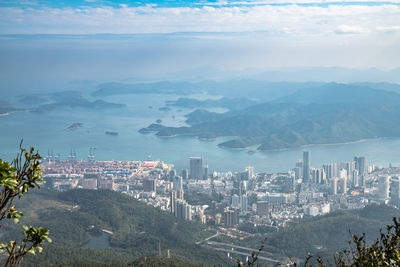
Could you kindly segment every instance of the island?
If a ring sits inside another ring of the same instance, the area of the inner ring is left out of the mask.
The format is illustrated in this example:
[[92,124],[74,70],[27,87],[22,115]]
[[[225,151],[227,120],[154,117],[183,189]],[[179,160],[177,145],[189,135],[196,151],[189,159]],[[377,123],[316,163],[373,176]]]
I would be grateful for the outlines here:
[[186,115],[186,122],[191,126],[183,127],[172,127],[156,124],[140,130],[140,132],[155,132],[158,137],[191,136],[204,139],[235,136],[230,140],[220,143],[220,147],[235,149],[244,149],[257,146],[256,150],[275,150],[295,148],[306,145],[328,144],[354,142],[360,140],[381,137],[400,137],[400,94],[393,92],[355,85],[330,83],[322,86],[299,90],[293,94],[276,100],[259,104],[246,108],[219,114],[200,109]]
[[68,107],[73,108],[99,109],[97,110],[110,109],[121,108],[125,106],[125,104],[113,103],[105,101],[100,99],[93,101],[91,101],[82,96],[81,92],[73,91],[64,91],[60,92],[54,93],[47,95],[50,103],[40,105],[32,109],[31,111],[37,113],[43,113],[58,109]]
[[9,103],[5,101],[1,101],[0,99],[0,117],[4,117],[7,116],[16,111],[18,111],[18,109],[13,106]]
[[64,130],[68,131],[72,131],[83,127],[85,125],[82,123],[74,123],[72,124]]
[[157,110],[162,111],[169,111],[172,109],[168,107],[161,107]]

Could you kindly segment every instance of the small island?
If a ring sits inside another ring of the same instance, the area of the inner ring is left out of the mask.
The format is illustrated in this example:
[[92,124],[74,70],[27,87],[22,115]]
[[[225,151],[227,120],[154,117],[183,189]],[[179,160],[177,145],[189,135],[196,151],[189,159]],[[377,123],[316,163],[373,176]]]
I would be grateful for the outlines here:
[[84,124],[82,123],[74,123],[72,124],[64,130],[68,131],[72,131],[75,130],[84,126]]
[[169,111],[172,109],[168,107],[161,107],[157,110],[162,111]]
[[156,121],[158,124],[162,123],[162,120],[161,119],[157,119]]

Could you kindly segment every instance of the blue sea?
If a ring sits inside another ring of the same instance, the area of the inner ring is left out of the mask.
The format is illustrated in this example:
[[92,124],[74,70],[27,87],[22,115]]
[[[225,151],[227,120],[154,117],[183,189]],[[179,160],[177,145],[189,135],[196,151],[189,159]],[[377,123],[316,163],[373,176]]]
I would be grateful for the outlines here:
[[[348,144],[318,145],[288,150],[264,152],[249,154],[247,150],[234,150],[219,148],[217,144],[230,139],[225,137],[215,140],[201,140],[189,137],[159,138],[152,134],[142,134],[137,131],[161,118],[163,125],[176,126],[186,125],[184,115],[194,110],[172,107],[170,111],[161,111],[157,109],[165,106],[165,100],[175,100],[180,96],[172,95],[145,94],[141,95],[128,95],[103,98],[104,100],[117,103],[125,103],[126,107],[118,109],[97,110],[64,108],[41,114],[29,112],[18,112],[0,118],[0,158],[11,160],[17,153],[20,140],[24,139],[24,146],[33,146],[38,149],[43,156],[52,150],[54,154],[60,154],[61,159],[66,159],[73,148],[76,152],[77,158],[83,160],[87,159],[90,147],[96,147],[96,160],[145,160],[149,158],[174,164],[177,170],[188,169],[190,156],[200,156],[204,158],[204,163],[209,165],[210,171],[242,171],[247,166],[254,166],[257,172],[286,172],[293,168],[297,160],[301,159],[303,149],[311,150],[311,164],[314,168],[326,163],[350,161],[355,156],[366,156],[369,163],[373,163],[381,166],[400,165],[400,139],[373,139]],[[71,125],[78,122],[83,123],[83,127],[72,131],[64,130]],[[119,136],[106,135],[105,131],[119,132]],[[206,95],[198,95],[190,97],[205,98],[211,97]],[[213,109],[217,112],[224,112],[224,109]]]

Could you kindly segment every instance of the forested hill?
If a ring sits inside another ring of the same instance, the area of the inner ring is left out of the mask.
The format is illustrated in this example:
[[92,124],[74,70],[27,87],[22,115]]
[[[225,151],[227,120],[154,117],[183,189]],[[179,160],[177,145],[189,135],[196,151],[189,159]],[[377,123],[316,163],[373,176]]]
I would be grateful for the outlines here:
[[295,220],[285,227],[280,228],[278,231],[271,231],[271,229],[260,226],[255,229],[252,224],[243,224],[239,228],[256,234],[256,237],[249,238],[244,240],[238,240],[220,236],[213,240],[226,243],[236,243],[237,245],[255,248],[259,247],[266,236],[265,246],[263,250],[264,255],[269,255],[279,259],[287,259],[291,258],[300,261],[304,261],[309,253],[315,256],[319,255],[326,261],[332,262],[333,257],[339,252],[345,249],[349,249],[349,242],[352,238],[352,233],[360,237],[365,233],[367,244],[372,244],[380,235],[380,228],[384,233],[387,225],[393,225],[393,217],[400,218],[400,212],[398,208],[382,205],[371,204],[362,209],[348,210],[338,210],[322,216],[308,217]]
[[291,148],[312,144],[327,144],[357,141],[363,139],[382,137],[400,137],[400,94],[392,92],[354,85],[332,83],[322,86],[299,90],[293,94],[273,101],[221,114],[203,111],[196,111],[186,116],[190,127],[165,127],[161,125],[154,124],[145,129],[141,129],[141,132],[155,131],[158,136],[165,137],[180,135],[186,135],[204,138],[213,138],[225,136],[234,136],[238,137],[218,145],[229,148],[245,148],[257,145],[259,150],[269,150]]
[[[66,264],[79,263],[84,265],[89,263],[118,264],[125,265],[144,257],[158,257],[159,243],[163,256],[166,257],[168,248],[172,257],[179,262],[185,262],[189,264],[225,264],[228,259],[210,250],[195,245],[195,242],[215,233],[207,230],[205,226],[196,222],[188,222],[177,219],[166,212],[139,202],[132,197],[116,192],[105,190],[75,190],[64,192],[42,190],[32,191],[25,197],[15,203],[17,207],[23,208],[24,216],[19,225],[7,225],[1,229],[2,239],[9,240],[20,235],[20,228],[22,224],[48,227],[53,243],[45,247],[43,253],[35,256],[27,256],[24,260],[24,266],[45,266],[55,264]],[[104,235],[103,230],[113,231],[113,235],[110,236],[108,248],[98,249],[82,248],[91,238]]]
[[370,205],[362,209],[356,210],[344,210],[333,212],[324,216],[319,216],[310,218],[302,219],[285,228],[279,230],[268,237],[266,244],[266,250],[271,250],[278,254],[305,259],[308,253],[324,256],[326,259],[331,258],[338,252],[343,249],[348,249],[352,234],[362,236],[365,232],[367,241],[370,243],[378,238],[380,229],[385,230],[386,226],[393,224],[393,217],[400,217],[400,211],[396,208],[383,205]]

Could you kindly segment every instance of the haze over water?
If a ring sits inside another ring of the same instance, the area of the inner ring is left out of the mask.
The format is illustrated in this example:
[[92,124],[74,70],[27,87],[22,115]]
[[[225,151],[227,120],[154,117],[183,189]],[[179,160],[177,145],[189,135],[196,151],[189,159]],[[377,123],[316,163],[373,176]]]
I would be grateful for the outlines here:
[[[398,16],[400,7],[397,2],[362,1],[358,2],[341,1],[326,3],[315,1],[306,4],[302,1],[199,1],[149,1],[145,3],[128,1],[3,1],[0,6],[0,83],[1,100],[15,102],[14,94],[35,94],[73,89],[87,93],[86,81],[91,87],[98,83],[120,81],[134,82],[184,79],[185,75],[167,76],[172,73],[208,66],[212,69],[219,69],[226,79],[240,79],[247,73],[257,73],[253,69],[274,70],[306,67],[306,71],[296,75],[279,76],[275,81],[372,82],[399,82],[398,73],[388,71],[397,68],[400,61],[399,45],[400,31]],[[59,109],[43,114],[20,112],[0,118],[0,156],[10,160],[18,149],[19,140],[24,137],[24,143],[39,148],[44,156],[50,148],[65,159],[74,148],[79,159],[87,159],[90,147],[96,147],[97,160],[144,160],[149,157],[175,164],[177,169],[188,168],[188,156],[202,156],[211,170],[240,171],[249,165],[255,166],[257,172],[290,171],[305,148],[248,154],[246,150],[238,151],[220,148],[216,145],[229,138],[207,141],[186,137],[162,139],[150,134],[142,135],[137,131],[161,118],[164,125],[175,126],[184,124],[184,115],[192,110],[162,112],[157,109],[164,105],[164,100],[179,98],[171,95],[133,95],[102,98],[106,101],[128,104],[127,108],[112,110]],[[400,139],[376,139],[357,143],[322,146],[310,146],[312,166],[317,167],[324,163],[352,160],[354,155],[365,155],[369,161],[379,165],[400,164]],[[214,80],[213,73],[192,73],[191,80]],[[308,67],[333,67],[324,73],[314,69],[311,76],[304,78]],[[73,131],[64,131],[67,127],[76,122],[84,123],[84,127]],[[83,81],[80,86],[58,86],[75,80],[75,85]],[[118,131],[120,136],[106,135],[104,131]],[[224,76],[224,71],[234,70],[234,76]],[[343,72],[341,68],[356,68],[354,72]],[[361,75],[359,69],[368,71]]]
[[[0,136],[0,158],[11,159],[16,154],[20,138],[24,138],[24,144],[38,148],[43,156],[47,155],[48,149],[53,149],[54,154],[60,154],[62,159],[67,159],[71,149],[75,149],[79,160],[86,160],[89,153],[89,147],[96,147],[96,160],[147,160],[150,154],[152,160],[161,160],[165,162],[174,164],[177,170],[188,169],[190,156],[202,156],[211,171],[242,171],[247,166],[254,166],[257,172],[286,172],[293,168],[297,160],[301,158],[303,149],[311,150],[311,164],[314,168],[326,163],[350,161],[355,156],[366,156],[369,162],[377,165],[388,166],[390,162],[394,165],[400,165],[400,139],[374,139],[348,144],[324,145],[311,146],[295,149],[247,154],[248,150],[234,150],[219,148],[218,144],[230,138],[220,138],[216,140],[201,140],[190,137],[158,138],[153,134],[142,134],[137,131],[161,118],[164,125],[176,126],[184,125],[184,115],[192,110],[172,107],[172,111],[159,111],[158,108],[165,106],[165,101],[179,98],[175,95],[144,94],[140,95],[116,96],[103,98],[107,101],[126,104],[126,108],[105,110],[75,109],[59,109],[42,114],[26,112],[19,112],[0,118],[1,131]],[[84,123],[84,127],[71,131],[65,131],[67,127],[76,122]],[[120,132],[119,136],[106,135],[104,131],[113,131]],[[196,98],[205,98],[210,96],[197,94]]]

